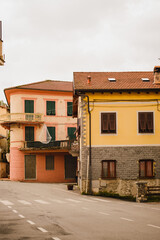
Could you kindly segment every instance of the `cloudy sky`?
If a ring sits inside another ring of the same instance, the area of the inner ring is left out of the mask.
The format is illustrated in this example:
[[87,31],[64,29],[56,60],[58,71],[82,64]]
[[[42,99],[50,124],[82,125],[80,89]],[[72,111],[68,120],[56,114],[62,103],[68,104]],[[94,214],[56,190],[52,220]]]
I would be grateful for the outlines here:
[[159,57],[160,59],[160,0],[0,0],[0,19],[3,25],[3,51],[6,61],[5,66],[0,67],[0,81],[1,85],[0,94],[0,99],[5,100],[3,89],[14,86],[48,79],[55,80],[73,80],[73,71],[152,71],[155,65],[160,65]]

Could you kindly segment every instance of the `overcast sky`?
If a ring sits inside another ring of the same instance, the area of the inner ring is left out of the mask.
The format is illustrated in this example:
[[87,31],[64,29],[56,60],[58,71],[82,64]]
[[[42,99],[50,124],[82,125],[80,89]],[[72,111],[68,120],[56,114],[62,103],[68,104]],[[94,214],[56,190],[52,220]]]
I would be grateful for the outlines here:
[[160,65],[158,58],[160,58],[160,0],[0,0],[0,17],[3,27],[3,51],[6,61],[5,65],[0,67],[0,81],[1,85],[0,94],[0,99],[5,100],[3,89],[10,87],[48,79],[55,80],[73,80],[73,72],[80,71],[152,71],[155,65]]

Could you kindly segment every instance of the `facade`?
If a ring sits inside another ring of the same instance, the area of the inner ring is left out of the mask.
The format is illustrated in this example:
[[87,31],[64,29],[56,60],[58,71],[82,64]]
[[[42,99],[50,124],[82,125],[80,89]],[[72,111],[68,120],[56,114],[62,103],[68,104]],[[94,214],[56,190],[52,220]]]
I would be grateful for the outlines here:
[[72,99],[73,97],[72,82],[46,80],[45,81],[9,88],[4,90],[7,101],[10,108],[10,113],[6,115],[0,116],[1,121],[1,125],[5,128],[10,130],[10,179],[14,181],[54,182],[73,182],[76,178],[76,172],[77,160],[69,154],[70,146],[71,142],[75,137],[74,133],[76,128],[76,119],[72,119]]
[[160,102],[160,66],[154,68],[154,72],[107,72],[102,73],[90,72],[74,73],[74,89],[73,116],[78,117],[79,141],[80,145],[79,164],[78,168],[79,174],[79,185],[82,192],[95,191],[93,192],[104,191],[118,194],[123,196],[128,195],[136,196],[136,183],[146,181],[148,185],[160,185]]
[[3,45],[2,36],[2,23],[0,20],[0,65],[4,65],[4,61],[5,63],[4,59],[4,55],[2,53],[2,43]]
[[[1,125],[0,128],[0,178],[4,178],[8,177],[9,171],[9,163],[7,161],[6,155],[8,152],[8,141],[7,143],[8,135],[8,130],[4,129]],[[7,108],[5,104],[1,101],[0,102],[0,115],[3,115],[7,113]]]

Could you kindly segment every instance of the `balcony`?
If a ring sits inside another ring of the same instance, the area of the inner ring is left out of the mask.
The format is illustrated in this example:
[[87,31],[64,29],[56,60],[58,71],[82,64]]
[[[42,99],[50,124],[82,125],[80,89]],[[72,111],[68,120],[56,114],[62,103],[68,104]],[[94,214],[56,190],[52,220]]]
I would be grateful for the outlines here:
[[67,153],[71,148],[71,142],[73,141],[67,140],[62,140],[60,141],[52,141],[48,143],[46,143],[46,144],[39,141],[25,141],[24,143],[24,147],[23,147],[19,150],[24,151],[36,152],[41,152],[52,151],[50,150],[60,152],[66,151]]
[[17,124],[15,123],[24,124],[28,124],[26,123],[31,124],[29,123],[36,124],[40,124],[44,122],[44,118],[43,114],[37,113],[12,113],[8,114],[0,115],[0,124],[5,128],[9,129],[11,123],[12,124]]

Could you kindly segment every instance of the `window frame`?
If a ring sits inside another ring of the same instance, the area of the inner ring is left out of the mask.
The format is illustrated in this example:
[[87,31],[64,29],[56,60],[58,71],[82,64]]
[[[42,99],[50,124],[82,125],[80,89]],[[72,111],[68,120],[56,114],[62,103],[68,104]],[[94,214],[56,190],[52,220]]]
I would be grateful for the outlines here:
[[[154,111],[138,111],[137,114],[137,134],[140,135],[154,135],[155,133],[155,115]],[[153,132],[140,132],[140,130],[139,123],[140,125],[139,120],[139,113],[153,113]]]
[[[141,179],[145,179],[154,178],[154,173],[153,168],[154,160],[152,159],[140,159],[139,162],[139,178]],[[152,164],[152,170],[151,168],[152,172],[152,176],[147,176],[147,162],[151,162]],[[142,162],[146,163],[145,164],[145,176],[141,176],[141,173],[140,164]]]
[[[103,136],[105,135],[110,136],[114,135],[114,136],[118,134],[118,115],[117,111],[103,111],[101,112],[100,113],[100,135]],[[112,113],[110,114],[115,113],[115,119],[116,123],[115,124],[116,128],[116,132],[114,133],[103,133],[102,130],[102,114],[109,114]]]
[[[45,170],[47,171],[51,171],[55,170],[55,164],[54,155],[45,155]],[[52,170],[51,168],[47,168],[47,160],[51,160],[46,158],[51,157],[52,157],[53,162],[53,166]]]
[[[116,160],[102,160],[101,163],[101,178],[104,179],[116,179]],[[107,163],[108,167],[107,165],[108,172],[108,176],[104,176],[103,173],[103,163]],[[114,177],[110,176],[110,163],[113,163],[114,161]]]

